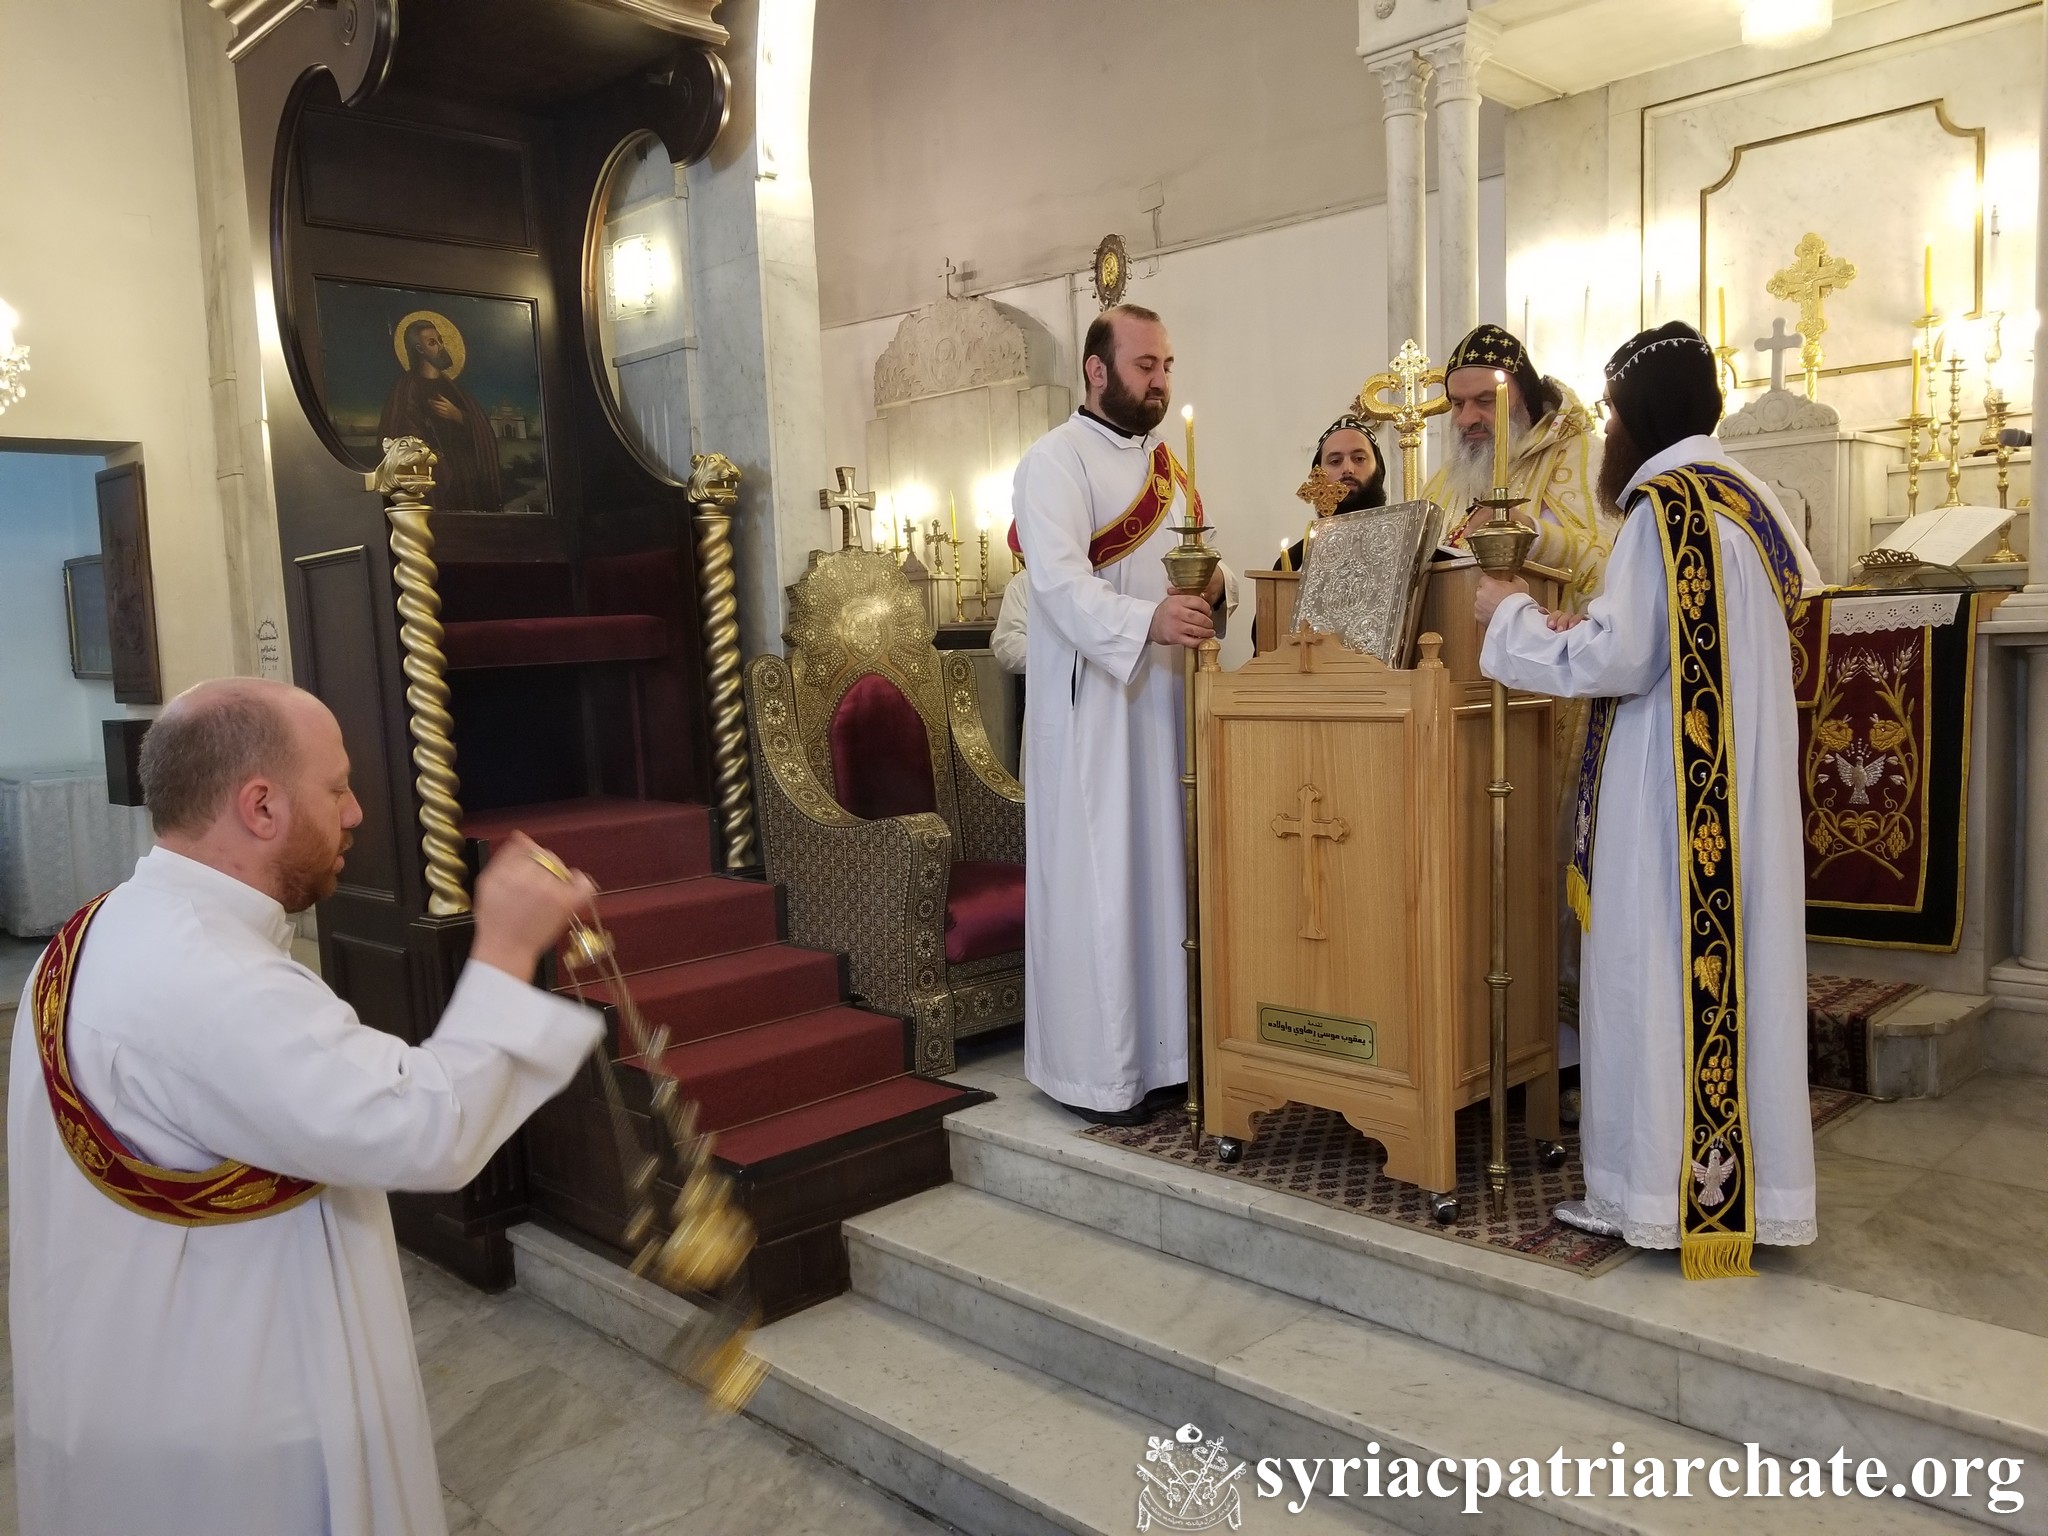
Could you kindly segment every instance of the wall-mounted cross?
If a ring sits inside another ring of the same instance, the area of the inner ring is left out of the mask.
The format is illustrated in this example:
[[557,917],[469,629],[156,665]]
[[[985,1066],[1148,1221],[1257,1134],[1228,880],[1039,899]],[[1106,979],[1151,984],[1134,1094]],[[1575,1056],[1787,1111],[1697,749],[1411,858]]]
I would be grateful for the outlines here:
[[1771,357],[1771,388],[1778,391],[1784,389],[1784,367],[1786,351],[1801,345],[1803,338],[1798,332],[1786,332],[1783,317],[1774,318],[1772,336],[1758,339],[1754,344],[1758,349],[1769,352]]
[[1327,936],[1322,927],[1322,875],[1319,840],[1340,843],[1348,837],[1348,823],[1341,817],[1319,820],[1315,813],[1322,799],[1322,792],[1311,784],[1304,784],[1298,792],[1300,811],[1298,817],[1276,814],[1271,823],[1275,835],[1281,838],[1298,837],[1302,840],[1302,922],[1297,936],[1311,940],[1325,940]]
[[818,493],[820,509],[840,511],[842,521],[842,550],[855,548],[859,543],[856,513],[860,511],[872,512],[877,505],[875,492],[859,492],[854,489],[857,470],[849,466],[835,467],[837,491],[821,488]]
[[965,268],[957,267],[949,257],[943,257],[940,274],[942,285],[942,297],[949,299],[956,298],[952,284],[956,278],[964,278],[968,275]]

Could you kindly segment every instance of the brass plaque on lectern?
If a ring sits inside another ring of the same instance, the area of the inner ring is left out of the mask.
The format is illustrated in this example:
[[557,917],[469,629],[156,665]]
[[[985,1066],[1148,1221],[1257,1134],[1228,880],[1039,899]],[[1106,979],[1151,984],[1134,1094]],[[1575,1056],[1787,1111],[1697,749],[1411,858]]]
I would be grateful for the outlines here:
[[1304,1049],[1370,1062],[1376,1058],[1376,1029],[1374,1023],[1261,1004],[1259,1012],[1259,1038],[1267,1043]]

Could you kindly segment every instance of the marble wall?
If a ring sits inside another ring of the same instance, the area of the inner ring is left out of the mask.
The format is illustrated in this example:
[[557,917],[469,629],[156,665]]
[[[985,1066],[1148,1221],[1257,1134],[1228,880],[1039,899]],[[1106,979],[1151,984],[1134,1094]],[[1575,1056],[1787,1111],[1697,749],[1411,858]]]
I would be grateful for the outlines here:
[[0,292],[23,316],[18,339],[33,350],[28,395],[0,417],[0,448],[11,438],[73,443],[139,456],[145,467],[162,672],[167,693],[209,676],[260,667],[258,629],[266,614],[255,581],[281,588],[267,503],[233,496],[222,469],[261,440],[259,403],[216,409],[238,366],[233,324],[207,262],[223,232],[246,226],[201,202],[202,176],[195,164],[195,119],[218,106],[188,71],[187,26],[195,15],[163,0],[107,0],[85,7],[0,0],[0,27],[12,59],[35,61],[9,75],[8,119],[35,137],[34,152],[0,153],[0,206],[22,215],[0,218]]
[[[1751,398],[1769,375],[1768,357],[1753,346],[1779,315],[1796,331],[1798,308],[1763,291],[1809,229],[1859,269],[1855,281],[1828,303],[1824,366],[1858,370],[1822,380],[1821,396],[1852,430],[1890,423],[1907,410],[1910,323],[1920,313],[1922,247],[1933,245],[1937,309],[1951,316],[1981,307],[2007,312],[2000,382],[2017,409],[2030,404],[2041,10],[1988,0],[1902,0],[1840,20],[1823,40],[1784,51],[1736,49],[1511,114],[1508,125],[1508,295],[1511,312],[1529,311],[1538,347],[1571,355],[1577,383],[1594,384],[1602,358],[1637,328],[1679,317],[1718,337],[1718,295],[1726,292],[1727,333]],[[1984,389],[1983,337],[1961,333],[1964,413],[1977,414]]]
[[[1309,513],[1293,493],[1306,474],[1318,434],[1392,354],[1385,332],[1384,208],[1374,206],[1135,260],[1127,299],[1160,311],[1176,344],[1175,407],[1191,402],[1197,410],[1199,483],[1226,560],[1241,570],[1271,566],[1282,542],[1298,538]],[[857,465],[868,484],[867,423],[874,417],[873,366],[901,319],[898,315],[825,330],[826,443],[831,463]],[[1053,378],[1069,382],[1077,405],[1083,393],[1078,362],[1082,337],[1097,308],[1086,271],[987,294],[1037,321],[1056,341]],[[1508,321],[1502,274],[1502,183],[1493,177],[1481,182],[1481,318]],[[1249,613],[1225,642],[1224,664],[1234,666],[1250,655]],[[1430,349],[1440,359],[1447,347],[1432,309]]]

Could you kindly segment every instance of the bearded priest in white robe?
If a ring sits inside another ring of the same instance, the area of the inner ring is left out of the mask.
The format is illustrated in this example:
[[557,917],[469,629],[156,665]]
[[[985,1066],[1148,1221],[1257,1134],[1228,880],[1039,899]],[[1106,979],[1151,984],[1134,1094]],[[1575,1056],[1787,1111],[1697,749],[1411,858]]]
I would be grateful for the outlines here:
[[1750,1273],[1754,1244],[1803,1245],[1816,1237],[1814,1161],[1807,1089],[1803,858],[1788,613],[1801,594],[1822,585],[1816,565],[1771,492],[1732,462],[1710,435],[1723,408],[1711,348],[1690,328],[1676,322],[1633,338],[1607,365],[1609,416],[1602,494],[1626,514],[1600,594],[1582,616],[1544,614],[1521,584],[1481,583],[1482,670],[1513,688],[1594,700],[1576,819],[1573,902],[1588,919],[1582,973],[1582,1149],[1588,1198],[1558,1207],[1559,1221],[1643,1247],[1677,1248],[1689,1279]]
[[1133,1124],[1166,1105],[1186,1083],[1185,872],[1180,774],[1183,709],[1183,651],[1211,638],[1235,580],[1220,567],[1205,597],[1170,595],[1161,558],[1178,542],[1169,527],[1187,516],[1188,478],[1156,431],[1171,399],[1171,343],[1156,313],[1125,304],[1099,314],[1084,343],[1085,406],[1026,451],[1014,479],[1014,529],[1030,584],[1024,765],[1027,797],[1026,1078],[1070,1110],[1098,1123]]
[[32,975],[16,1022],[8,1111],[14,1433],[21,1530],[58,1536],[444,1536],[444,1505],[385,1190],[459,1188],[535,1108],[562,1088],[601,1036],[598,1015],[529,986],[537,962],[594,894],[587,879],[559,880],[514,838],[476,880],[473,949],[436,1032],[417,1048],[368,1025],[291,956],[288,915],[332,893],[359,812],[338,725],[316,698],[281,684],[242,680],[204,684],[172,701],[144,739],[141,776],[159,841],[128,881],[66,924]]

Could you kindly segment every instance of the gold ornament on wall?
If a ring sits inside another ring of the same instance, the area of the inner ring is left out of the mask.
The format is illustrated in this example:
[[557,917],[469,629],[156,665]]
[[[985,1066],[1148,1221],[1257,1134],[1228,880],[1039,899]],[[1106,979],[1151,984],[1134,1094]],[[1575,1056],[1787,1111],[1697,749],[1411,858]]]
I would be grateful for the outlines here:
[[1092,271],[1095,293],[1100,307],[1105,309],[1122,302],[1127,285],[1129,273],[1129,260],[1124,241],[1120,235],[1112,233],[1104,237],[1094,252]]

